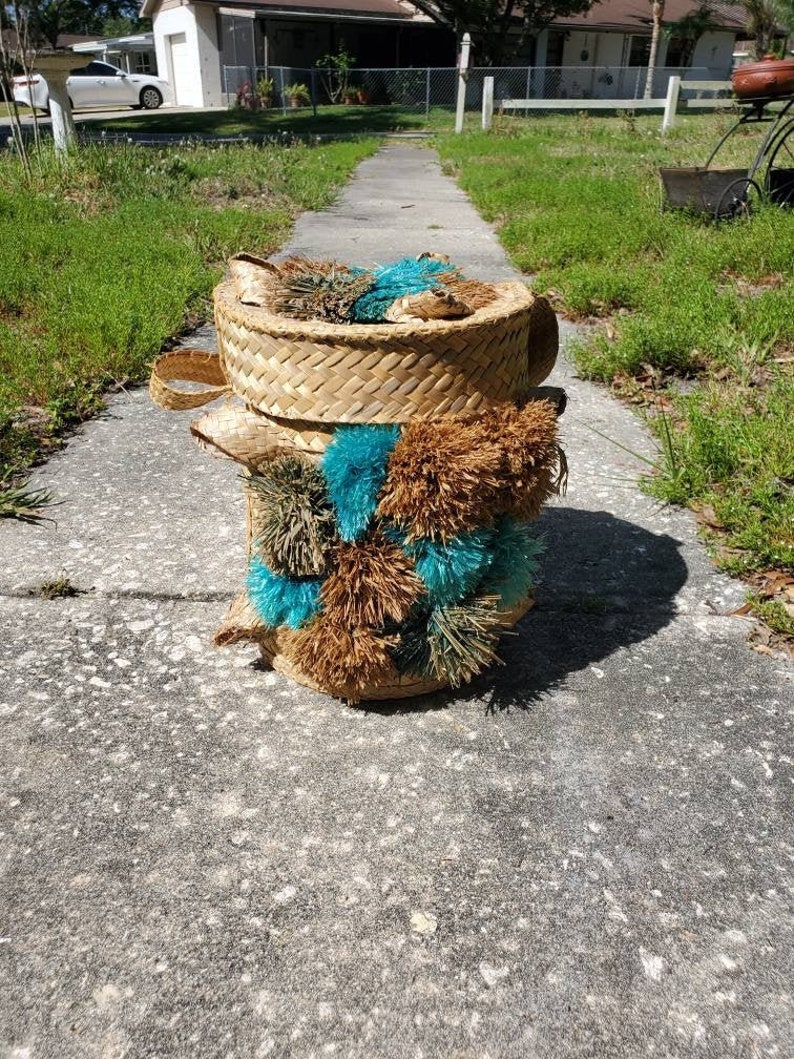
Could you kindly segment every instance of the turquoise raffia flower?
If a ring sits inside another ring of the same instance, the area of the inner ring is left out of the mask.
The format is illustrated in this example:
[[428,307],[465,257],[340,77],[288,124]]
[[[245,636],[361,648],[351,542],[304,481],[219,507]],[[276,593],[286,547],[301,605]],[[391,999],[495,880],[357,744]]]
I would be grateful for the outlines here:
[[320,596],[321,578],[294,579],[274,573],[259,559],[255,557],[250,561],[246,585],[250,601],[262,621],[270,627],[286,626],[297,629],[309,623],[321,609]]
[[400,429],[398,425],[355,425],[339,425],[322,459],[322,468],[327,482],[328,494],[335,509],[340,538],[348,542],[358,540],[365,534],[377,506],[378,495],[386,478],[388,458],[399,437]]

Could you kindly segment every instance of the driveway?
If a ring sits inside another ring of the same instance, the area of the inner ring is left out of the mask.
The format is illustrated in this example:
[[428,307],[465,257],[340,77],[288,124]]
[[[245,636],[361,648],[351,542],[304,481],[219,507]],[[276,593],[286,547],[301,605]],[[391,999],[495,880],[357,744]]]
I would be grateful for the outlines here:
[[[127,117],[140,114],[145,112],[133,110],[130,106],[118,109],[97,109],[77,111],[74,115],[74,119],[77,126]],[[217,112],[218,108],[201,108],[165,105],[156,112],[148,113],[168,113],[172,114],[187,113]],[[32,126],[34,120],[31,112],[25,108],[21,123],[26,126]],[[51,123],[49,117],[42,114],[38,118],[39,124],[44,127],[49,127]],[[0,126],[11,126],[11,117],[0,115]]]

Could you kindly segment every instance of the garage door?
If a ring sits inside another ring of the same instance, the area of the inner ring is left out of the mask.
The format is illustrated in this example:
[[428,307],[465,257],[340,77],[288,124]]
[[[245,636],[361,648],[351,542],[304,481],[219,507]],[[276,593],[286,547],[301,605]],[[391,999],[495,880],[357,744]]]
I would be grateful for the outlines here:
[[182,33],[169,36],[171,62],[172,84],[176,105],[196,105],[193,99],[194,91],[189,49],[186,34]]

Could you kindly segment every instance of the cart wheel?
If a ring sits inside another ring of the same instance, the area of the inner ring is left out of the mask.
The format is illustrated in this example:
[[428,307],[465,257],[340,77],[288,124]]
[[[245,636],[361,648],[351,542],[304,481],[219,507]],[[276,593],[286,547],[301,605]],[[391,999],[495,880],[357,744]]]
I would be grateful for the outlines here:
[[728,185],[723,192],[714,210],[713,215],[716,220],[750,216],[753,205],[758,203],[763,196],[762,189],[756,181],[750,178],[741,178]]
[[769,157],[765,183],[765,187],[768,199],[771,203],[780,207],[794,208],[794,120],[785,127],[783,134],[778,139]]
[[[794,164],[794,119],[790,119],[779,133],[772,141],[768,155],[768,168],[791,168]],[[778,156],[782,159],[778,163]]]
[[794,208],[794,168],[787,169],[775,167],[768,170],[765,184],[767,201],[781,208]]

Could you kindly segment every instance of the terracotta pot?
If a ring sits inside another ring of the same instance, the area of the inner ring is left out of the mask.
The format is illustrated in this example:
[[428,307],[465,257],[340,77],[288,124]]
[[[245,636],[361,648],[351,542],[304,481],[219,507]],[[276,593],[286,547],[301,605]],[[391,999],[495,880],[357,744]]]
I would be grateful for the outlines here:
[[766,56],[759,62],[744,64],[737,68],[732,75],[733,89],[737,97],[746,99],[755,98],[774,98],[794,94],[794,60],[782,60],[772,56]]

